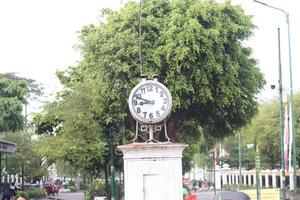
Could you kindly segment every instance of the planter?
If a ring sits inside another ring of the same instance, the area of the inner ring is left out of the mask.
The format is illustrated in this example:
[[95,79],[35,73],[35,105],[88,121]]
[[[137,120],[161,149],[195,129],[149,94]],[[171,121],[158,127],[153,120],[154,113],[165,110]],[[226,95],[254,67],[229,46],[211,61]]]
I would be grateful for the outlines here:
[[94,200],[106,200],[106,197],[94,197]]

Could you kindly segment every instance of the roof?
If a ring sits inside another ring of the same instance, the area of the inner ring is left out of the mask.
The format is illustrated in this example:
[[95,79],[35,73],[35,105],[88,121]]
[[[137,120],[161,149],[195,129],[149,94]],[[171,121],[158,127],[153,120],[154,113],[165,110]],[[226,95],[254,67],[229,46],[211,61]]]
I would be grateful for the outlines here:
[[17,147],[16,143],[6,140],[2,139],[0,139],[0,152],[3,153],[14,153],[16,151]]

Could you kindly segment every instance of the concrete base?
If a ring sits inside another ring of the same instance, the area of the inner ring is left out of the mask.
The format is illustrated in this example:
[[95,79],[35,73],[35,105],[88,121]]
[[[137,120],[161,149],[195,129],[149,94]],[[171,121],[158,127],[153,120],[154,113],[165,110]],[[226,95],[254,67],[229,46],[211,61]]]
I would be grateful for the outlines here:
[[123,145],[117,147],[123,152],[124,164],[125,196],[125,200],[164,200],[168,199],[173,200],[182,200],[182,152],[188,145],[184,144],[164,143],[133,143],[131,144]]

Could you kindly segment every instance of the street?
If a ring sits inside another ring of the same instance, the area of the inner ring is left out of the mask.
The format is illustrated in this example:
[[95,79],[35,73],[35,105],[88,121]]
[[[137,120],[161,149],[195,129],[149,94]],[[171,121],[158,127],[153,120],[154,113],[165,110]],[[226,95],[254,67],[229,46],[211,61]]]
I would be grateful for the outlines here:
[[212,200],[214,196],[214,192],[213,191],[209,191],[207,192],[198,192],[196,193],[197,197],[197,200]]
[[[81,192],[73,192],[59,193],[59,195],[58,196],[54,196],[54,197],[58,197],[65,200],[83,200],[84,198],[84,193],[80,191]],[[44,198],[42,199],[38,199],[41,200],[48,200],[51,198]]]

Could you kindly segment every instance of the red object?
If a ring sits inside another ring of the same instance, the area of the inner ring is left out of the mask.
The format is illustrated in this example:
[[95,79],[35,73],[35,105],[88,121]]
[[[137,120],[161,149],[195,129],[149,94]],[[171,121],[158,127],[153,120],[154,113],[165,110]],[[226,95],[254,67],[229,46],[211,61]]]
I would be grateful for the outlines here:
[[196,195],[192,194],[191,195],[187,195],[184,199],[185,200],[197,200],[196,197]]
[[53,195],[57,194],[58,195],[59,190],[59,186],[55,184],[51,183],[49,184],[48,184],[44,187],[47,194],[49,195]]

